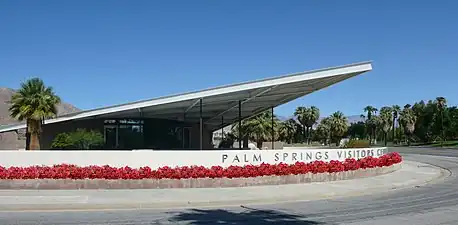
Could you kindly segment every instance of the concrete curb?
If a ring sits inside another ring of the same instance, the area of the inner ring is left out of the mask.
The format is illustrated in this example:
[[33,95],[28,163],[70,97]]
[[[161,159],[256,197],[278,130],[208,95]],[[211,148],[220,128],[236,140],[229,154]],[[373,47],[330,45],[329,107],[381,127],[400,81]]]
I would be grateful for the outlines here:
[[86,189],[156,189],[179,188],[213,188],[258,186],[269,185],[296,184],[318,182],[324,182],[354,179],[381,175],[393,172],[401,168],[402,162],[391,166],[362,169],[357,170],[332,173],[322,173],[314,174],[310,173],[297,175],[275,176],[268,176],[245,178],[217,178],[177,179],[154,179],[132,180],[116,180],[94,179],[75,180],[65,179],[48,179],[14,180],[0,180],[0,190],[63,190]]

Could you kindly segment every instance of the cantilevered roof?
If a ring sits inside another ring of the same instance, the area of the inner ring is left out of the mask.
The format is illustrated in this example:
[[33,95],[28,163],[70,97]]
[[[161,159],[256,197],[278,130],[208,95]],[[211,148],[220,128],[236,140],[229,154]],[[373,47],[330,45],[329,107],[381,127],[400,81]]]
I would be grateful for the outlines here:
[[[236,122],[238,118],[238,102],[241,101],[242,105],[242,118],[247,118],[273,107],[283,104],[352,77],[372,70],[372,66],[370,62],[359,63],[291,74],[272,78],[224,86],[198,91],[146,100],[129,103],[68,114],[53,119],[45,120],[45,124],[57,123],[72,120],[81,120],[93,118],[119,118],[132,117],[139,118],[143,117],[148,118],[158,118],[194,122],[199,122],[200,118],[200,99],[202,99],[202,113],[204,124],[211,129],[217,129],[223,126]],[[0,127],[0,133],[25,128],[25,123],[19,124],[8,125]]]

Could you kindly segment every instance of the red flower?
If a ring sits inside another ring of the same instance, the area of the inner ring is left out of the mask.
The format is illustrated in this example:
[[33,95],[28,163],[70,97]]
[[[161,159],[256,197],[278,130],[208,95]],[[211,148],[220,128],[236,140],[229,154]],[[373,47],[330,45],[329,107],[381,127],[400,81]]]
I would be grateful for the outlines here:
[[278,175],[276,176],[315,173],[323,173],[327,172],[332,173],[355,170],[362,168],[369,168],[389,166],[402,162],[402,156],[398,153],[389,153],[378,158],[370,157],[359,159],[347,159],[344,161],[337,161],[333,160],[329,162],[317,161],[308,163],[298,162],[291,164],[280,163],[271,165],[264,163],[258,165],[230,166],[226,168],[219,166],[213,166],[209,168],[201,166],[186,166],[173,168],[165,166],[153,171],[150,167],[143,167],[136,169],[127,166],[119,168],[107,166],[91,166],[81,167],[74,165],[63,164],[59,165],[49,166],[13,167],[6,168],[0,166],[0,179],[131,179],[135,180],[144,179],[162,179],[166,178],[171,179],[208,178],[220,178],[224,177],[229,178],[266,176]]

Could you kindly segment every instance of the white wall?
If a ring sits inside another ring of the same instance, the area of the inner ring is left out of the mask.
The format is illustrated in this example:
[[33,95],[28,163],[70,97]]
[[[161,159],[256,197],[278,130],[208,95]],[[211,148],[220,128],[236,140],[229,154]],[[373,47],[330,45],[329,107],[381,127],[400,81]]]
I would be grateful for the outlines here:
[[295,148],[286,150],[223,150],[185,151],[0,151],[0,166],[6,167],[17,166],[50,165],[61,164],[74,164],[79,166],[98,165],[108,165],[118,167],[129,166],[133,168],[148,166],[154,169],[164,166],[190,166],[195,165],[208,167],[219,165],[225,167],[232,165],[247,165],[251,164],[256,165],[263,163],[276,164],[281,162],[290,164],[298,161],[309,162],[319,160],[325,161],[338,160],[342,161],[348,158],[362,158],[368,156],[378,157],[387,153],[387,148],[345,149],[323,149]]

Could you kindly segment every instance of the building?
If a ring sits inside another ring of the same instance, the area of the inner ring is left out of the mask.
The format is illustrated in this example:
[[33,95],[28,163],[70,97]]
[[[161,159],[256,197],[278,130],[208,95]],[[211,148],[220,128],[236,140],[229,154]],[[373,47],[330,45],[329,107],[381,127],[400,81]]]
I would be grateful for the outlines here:
[[[372,70],[371,62],[360,63],[298,73],[261,80],[230,85],[193,92],[118,105],[73,113],[44,121],[41,139],[41,149],[49,149],[52,141],[58,133],[74,131],[78,128],[84,128],[100,131],[105,137],[105,149],[118,149],[122,150],[141,149],[212,149],[213,132],[234,123],[269,109],[288,102],[347,79]],[[23,123],[3,126],[0,127],[0,133],[7,132],[14,132],[27,126]]]

